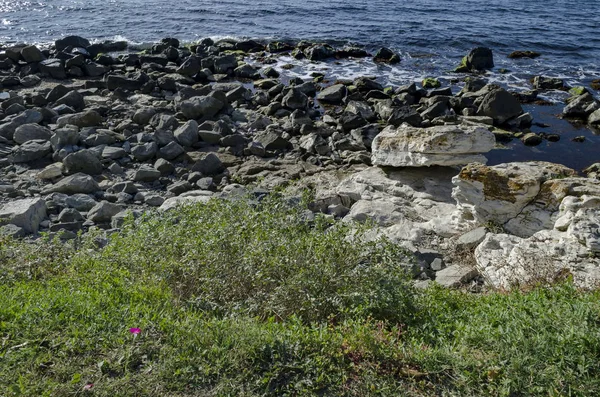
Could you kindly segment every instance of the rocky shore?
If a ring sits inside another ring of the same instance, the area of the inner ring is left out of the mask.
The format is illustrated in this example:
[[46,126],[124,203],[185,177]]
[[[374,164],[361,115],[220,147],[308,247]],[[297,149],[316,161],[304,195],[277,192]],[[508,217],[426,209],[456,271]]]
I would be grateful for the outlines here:
[[165,39],[144,53],[127,53],[125,43],[92,44],[82,37],[70,36],[45,49],[30,45],[4,48],[0,56],[0,233],[34,240],[42,232],[67,240],[90,230],[117,231],[128,216],[138,217],[150,210],[166,211],[186,203],[203,202],[214,197],[262,196],[276,189],[293,198],[307,188],[315,193],[311,209],[345,222],[374,220],[378,231],[414,252],[421,262],[412,270],[420,286],[434,281],[447,286],[486,282],[500,288],[571,275],[580,286],[595,286],[600,278],[600,204],[599,164],[588,168],[586,178],[561,165],[539,161],[486,166],[485,154],[505,140],[521,139],[527,146],[561,138],[556,134],[537,134],[528,129],[537,121],[521,105],[536,101],[540,90],[562,89],[571,93],[562,115],[596,127],[600,124],[600,103],[586,87],[565,87],[563,81],[536,75],[531,92],[515,93],[487,82],[482,72],[494,66],[492,50],[479,48],[466,55],[456,72],[467,73],[462,90],[456,94],[433,78],[399,87],[385,87],[368,75],[351,81],[327,81],[317,73],[312,80],[285,78],[271,65],[283,54],[316,62],[368,57],[383,65],[401,62],[399,55],[384,47],[373,55],[360,48],[334,48],[326,44],[241,41],[206,39],[184,48],[175,38]]

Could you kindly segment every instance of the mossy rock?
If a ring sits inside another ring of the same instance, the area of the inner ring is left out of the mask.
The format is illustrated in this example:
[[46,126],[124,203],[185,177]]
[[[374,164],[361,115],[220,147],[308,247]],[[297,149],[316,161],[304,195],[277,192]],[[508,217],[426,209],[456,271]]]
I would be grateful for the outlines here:
[[423,88],[437,88],[441,87],[441,84],[439,80],[435,78],[432,78],[428,77],[423,80],[422,83]]
[[353,93],[357,91],[357,86],[353,85],[349,85],[348,84],[347,89],[349,93]]
[[574,87],[569,90],[569,94],[573,96],[579,96],[588,93],[588,91],[585,87],[581,86],[578,86]]
[[469,68],[467,64],[468,60],[467,56],[464,56],[461,61],[460,65],[456,67],[452,72],[461,73],[469,72]]
[[383,91],[385,94],[389,95],[393,95],[394,93],[394,88],[392,87],[385,87]]

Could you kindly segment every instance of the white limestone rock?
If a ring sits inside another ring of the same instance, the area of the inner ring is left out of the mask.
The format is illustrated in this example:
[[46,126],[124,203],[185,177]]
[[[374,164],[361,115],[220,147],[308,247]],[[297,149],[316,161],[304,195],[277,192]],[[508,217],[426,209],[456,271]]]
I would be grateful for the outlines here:
[[491,150],[495,144],[495,137],[488,129],[478,126],[455,125],[445,126],[436,126],[428,128],[418,128],[404,124],[399,127],[388,126],[373,140],[372,149],[372,164],[381,166],[402,167],[419,167],[436,165],[449,166],[462,165],[474,162],[479,163],[484,163],[488,161],[482,154]]

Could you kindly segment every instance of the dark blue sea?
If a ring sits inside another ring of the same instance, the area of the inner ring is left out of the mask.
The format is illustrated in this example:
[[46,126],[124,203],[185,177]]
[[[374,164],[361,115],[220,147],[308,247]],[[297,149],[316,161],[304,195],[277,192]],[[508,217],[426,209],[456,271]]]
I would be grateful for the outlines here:
[[[74,34],[97,40],[109,39],[130,41],[132,48],[142,48],[164,37],[174,37],[190,42],[205,37],[219,38],[226,37],[272,40],[295,40],[304,39],[328,42],[335,45],[358,44],[372,50],[386,45],[401,54],[403,62],[392,67],[382,68],[368,61],[308,64],[289,73],[307,77],[314,70],[325,71],[331,78],[350,78],[360,75],[377,75],[384,83],[403,84],[429,76],[440,77],[448,83],[457,76],[448,73],[469,49],[478,46],[490,47],[494,52],[496,67],[487,77],[509,88],[523,90],[531,88],[529,81],[533,75],[543,75],[562,78],[570,85],[589,85],[592,80],[600,78],[600,0],[498,0],[491,2],[476,0],[423,0],[411,1],[389,0],[343,0],[321,1],[265,0],[0,0],[0,46],[23,42],[32,43],[49,43],[62,36]],[[551,120],[551,132],[564,134],[565,140],[553,147],[523,148],[497,155],[502,159],[508,156],[526,157],[549,160],[560,157],[573,159],[564,161],[577,168],[599,160],[600,137],[588,129],[577,127],[554,117],[560,110],[565,94],[561,92],[542,93],[546,98],[557,102],[557,106],[543,109],[529,109],[537,119]],[[543,54],[539,59],[509,60],[506,55],[515,50],[532,50]],[[586,144],[572,144],[569,137],[584,134],[588,139]]]

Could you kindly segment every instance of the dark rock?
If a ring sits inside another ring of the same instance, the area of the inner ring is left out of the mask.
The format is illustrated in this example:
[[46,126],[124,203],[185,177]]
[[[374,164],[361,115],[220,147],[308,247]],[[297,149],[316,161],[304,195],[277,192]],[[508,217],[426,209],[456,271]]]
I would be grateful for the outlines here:
[[81,193],[86,194],[93,193],[100,190],[98,183],[90,176],[82,173],[78,173],[64,178],[54,185],[46,192],[41,192],[45,194],[54,192],[58,193],[62,193],[70,195]]
[[225,168],[222,162],[216,154],[212,153],[203,153],[198,161],[192,166],[191,170],[193,171],[202,173],[204,175],[215,175],[223,171]]
[[377,52],[374,57],[374,61],[378,63],[382,63],[395,64],[399,63],[401,59],[400,59],[399,55],[395,53],[391,50],[389,48],[383,47],[377,51]]
[[174,133],[174,137],[182,146],[186,146],[190,147],[197,143],[199,139],[198,130],[198,123],[194,120],[190,120],[184,124],[177,129]]
[[67,77],[66,72],[63,61],[55,58],[51,58],[40,62],[39,65],[40,71],[41,73],[50,77],[54,79],[66,79]]
[[422,118],[420,114],[416,110],[409,106],[403,106],[401,107],[393,108],[392,112],[387,121],[388,123],[397,127],[403,123],[407,123],[412,126],[416,127],[420,126],[422,122]]
[[223,108],[224,103],[211,96],[197,96],[181,102],[180,109],[184,116],[188,119],[212,118]]
[[30,63],[43,61],[45,58],[41,51],[36,46],[32,45],[30,46],[24,47],[21,51],[21,56],[25,62]]
[[304,50],[304,54],[307,59],[314,61],[319,61],[331,58],[335,55],[333,48],[331,46],[324,44],[316,44],[309,47]]
[[68,155],[63,159],[64,171],[66,175],[70,175],[78,173],[82,173],[90,175],[97,175],[102,173],[103,167],[101,162],[95,152],[86,149],[75,152]]
[[564,81],[561,79],[542,76],[535,76],[533,80],[533,84],[534,88],[539,89],[562,89],[564,86]]
[[533,51],[514,51],[508,55],[508,58],[513,59],[529,58],[533,59],[538,57],[542,55],[541,54],[537,52]]
[[147,182],[152,182],[158,180],[161,176],[161,172],[152,167],[148,165],[142,165],[135,173],[133,179],[134,181]]
[[90,46],[89,40],[79,36],[68,36],[61,39],[55,41],[55,46],[57,51],[62,51],[69,47],[81,47],[85,48]]
[[485,95],[477,111],[477,115],[492,117],[496,124],[502,124],[514,117],[516,117],[523,113],[523,110],[518,100],[511,94],[502,88],[498,87],[493,89]]
[[52,152],[52,147],[50,142],[46,140],[31,140],[26,142],[19,146],[14,147],[9,158],[11,162],[16,163],[26,163],[38,160],[43,158]]
[[22,144],[28,141],[33,140],[41,140],[46,141],[50,140],[51,135],[51,131],[47,128],[39,125],[40,124],[25,124],[16,128],[13,139],[17,144]]
[[282,105],[292,110],[301,109],[305,109],[308,105],[308,97],[296,88],[291,88],[293,89],[288,90],[287,94],[283,97],[282,101]]
[[170,142],[170,143],[162,147],[158,150],[158,157],[163,158],[167,160],[173,160],[185,152],[182,146],[175,142]]
[[521,139],[524,144],[528,146],[536,146],[542,143],[542,137],[539,135],[531,132],[526,134],[521,138]]
[[152,159],[156,154],[158,150],[158,145],[154,142],[148,142],[148,143],[132,146],[131,153],[134,158],[139,161],[146,161]]
[[103,120],[102,116],[97,112],[93,110],[89,110],[84,112],[67,115],[62,116],[58,118],[57,123],[60,128],[66,125],[74,125],[80,127],[88,127],[97,126],[101,124]]

